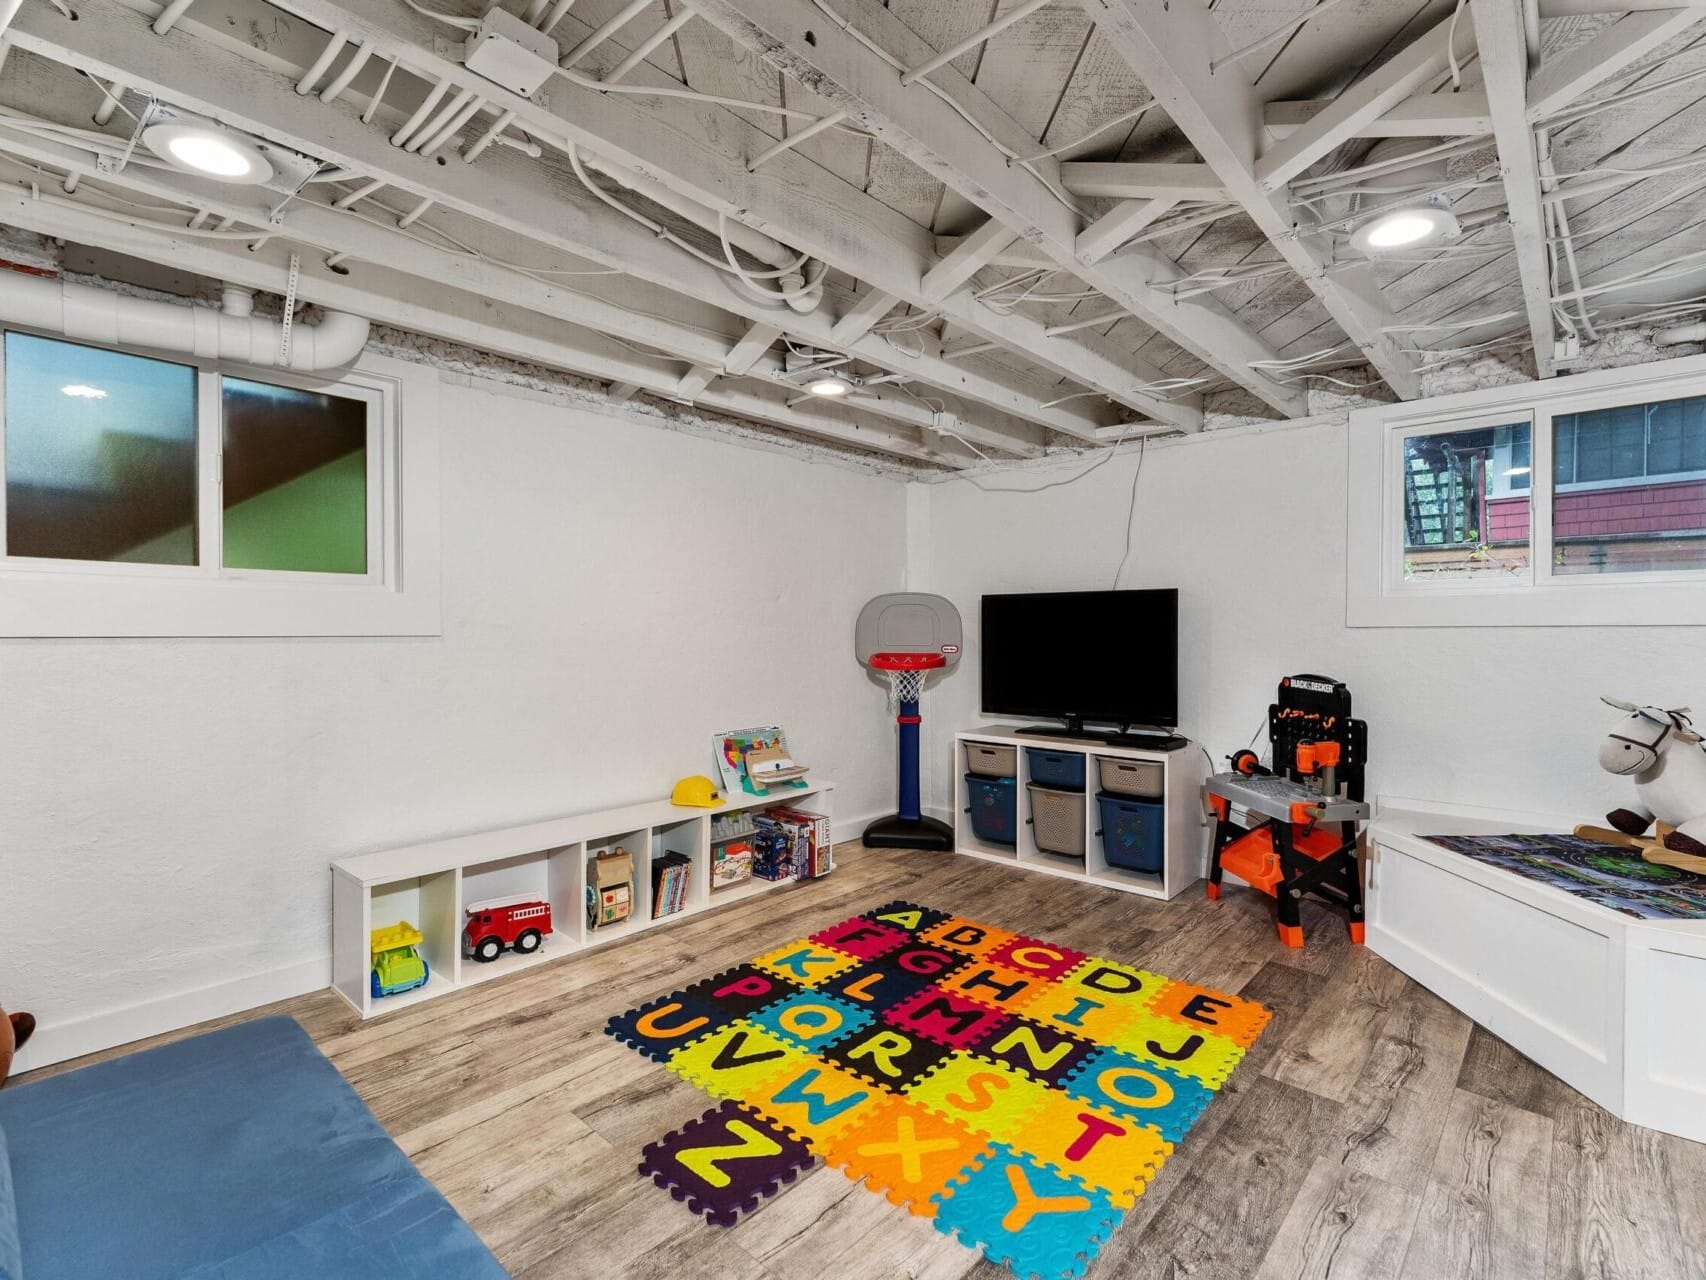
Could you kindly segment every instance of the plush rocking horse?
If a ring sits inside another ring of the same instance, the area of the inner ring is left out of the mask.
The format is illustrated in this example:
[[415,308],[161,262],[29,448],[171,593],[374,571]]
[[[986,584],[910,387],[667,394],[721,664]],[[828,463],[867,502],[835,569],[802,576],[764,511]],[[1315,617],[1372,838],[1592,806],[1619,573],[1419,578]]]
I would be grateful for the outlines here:
[[[1577,834],[1639,849],[1646,860],[1706,874],[1706,746],[1691,724],[1687,708],[1666,709],[1601,698],[1607,704],[1627,713],[1601,744],[1598,755],[1600,766],[1610,773],[1633,778],[1637,799],[1632,807],[1613,810],[1606,818],[1612,829],[1577,827]],[[1654,836],[1644,835],[1653,825]]]

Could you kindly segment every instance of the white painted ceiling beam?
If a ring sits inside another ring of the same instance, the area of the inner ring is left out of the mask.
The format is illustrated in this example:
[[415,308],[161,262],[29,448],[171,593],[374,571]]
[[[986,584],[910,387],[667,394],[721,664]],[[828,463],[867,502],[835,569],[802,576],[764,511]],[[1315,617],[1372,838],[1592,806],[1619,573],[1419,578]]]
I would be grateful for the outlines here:
[[[997,266],[1017,270],[1048,270],[1058,266],[1054,259],[1026,240],[1016,239],[993,257],[987,265]],[[935,239],[936,251],[940,257],[946,258],[956,250],[966,237],[957,235],[937,235]]]
[[1059,166],[1051,157],[1032,161],[1035,170],[1010,161],[985,135],[993,135],[1007,151],[1021,155],[1035,149],[1037,140],[950,65],[934,71],[930,84],[953,99],[952,106],[923,84],[907,85],[890,60],[873,51],[872,42],[908,68],[929,61],[937,52],[877,0],[838,0],[838,12],[859,34],[858,38],[830,22],[811,0],[694,0],[695,9],[738,43],[756,52],[891,147],[1044,250],[1061,266],[1209,365],[1284,413],[1301,414],[1306,406],[1303,394],[1260,373],[1254,363],[1275,358],[1272,350],[1214,299],[1179,300],[1161,286],[1184,273],[1152,249],[1135,249],[1094,267],[1079,263],[1074,250],[1083,219],[1051,190],[1043,175],[1058,182]]
[[722,373],[731,376],[745,375],[776,340],[782,336],[782,329],[769,325],[760,323],[754,325],[736,342],[722,361]]
[[1547,60],[1534,73],[1527,88],[1527,119],[1538,122],[1573,103],[1594,86],[1647,55],[1706,18],[1706,6],[1691,6],[1677,9],[1629,13],[1585,43],[1553,60]]
[[[427,74],[484,97],[492,108],[515,112],[518,125],[543,140],[580,146],[627,166],[716,211],[782,241],[903,300],[923,307],[920,280],[935,260],[929,231],[794,151],[780,153],[752,172],[746,161],[775,142],[730,109],[673,98],[660,100],[598,91],[558,77],[536,101],[513,94],[465,68],[456,56],[460,44],[442,40],[443,28],[392,0],[277,0],[278,5],[329,30],[339,30]],[[1037,364],[1143,413],[1193,429],[1201,421],[1198,397],[1162,398],[1147,390],[1151,372],[1128,353],[1095,341],[1050,339],[1044,323],[1016,313],[1002,316],[962,292],[937,304],[945,316]],[[1100,438],[1082,423],[1082,401],[1053,428],[1088,439]],[[639,66],[626,83],[674,82],[647,64]],[[608,51],[599,48],[579,69],[594,74]],[[572,13],[561,30],[575,26]]]
[[[302,264],[297,295],[303,301],[360,314],[384,324],[484,350],[502,350],[515,358],[606,381],[627,383],[664,398],[671,398],[679,377],[672,362],[636,354],[609,338],[587,329],[372,267],[359,283],[328,271],[320,262]],[[141,227],[122,228],[82,210],[33,200],[18,187],[0,188],[0,221],[28,230],[141,257],[188,272],[278,294],[286,287],[289,248],[276,240],[253,252],[234,241],[191,240]],[[885,425],[826,406],[787,404],[793,394],[783,388],[747,383],[710,389],[700,397],[700,407],[861,448],[949,466],[962,466],[980,460],[953,441],[928,445],[915,431]]]
[[830,333],[831,342],[844,347],[860,340],[895,307],[899,299],[893,294],[873,288],[857,300],[852,307],[837,319]]
[[1492,112],[1502,178],[1515,245],[1520,283],[1539,376],[1548,378],[1556,372],[1551,284],[1535,135],[1526,109],[1525,88],[1528,78],[1528,48],[1520,9],[1505,0],[1469,0]]
[[1068,191],[1081,196],[1120,199],[1165,198],[1211,202],[1225,201],[1228,197],[1225,188],[1206,164],[1175,164],[1067,161],[1059,164],[1060,183]]
[[[8,35],[22,48],[111,79],[305,151],[343,168],[382,179],[395,191],[423,198],[531,240],[737,313],[752,322],[778,325],[807,344],[828,345],[831,321],[825,309],[806,316],[764,304],[722,274],[664,243],[643,227],[599,205],[569,176],[494,146],[475,165],[438,163],[390,145],[384,132],[361,123],[348,109],[294,93],[294,78],[238,59],[234,51],[201,37],[195,8],[165,38],[152,35],[145,17],[110,0],[86,0],[73,24],[47,6],[27,6]],[[850,345],[849,353],[1003,413],[1087,439],[1112,420],[1108,413],[1084,401],[1044,407],[1057,393],[1051,385],[948,362],[930,351],[902,354],[877,337]]]
[[1545,19],[1613,14],[1620,15],[1627,12],[1662,10],[1675,10],[1680,0],[1538,0],[1539,15]]
[[675,388],[674,395],[689,402],[694,402],[719,376],[720,370],[700,365],[691,367],[680,379]]
[[1329,240],[1305,235],[1313,221],[1306,211],[1292,208],[1257,181],[1255,165],[1262,134],[1262,106],[1251,84],[1230,70],[1214,76],[1209,64],[1232,53],[1212,14],[1202,4],[1161,4],[1153,0],[1080,0],[1102,34],[1137,75],[1263,233],[1321,301],[1337,325],[1357,345],[1393,391],[1406,400],[1420,394],[1414,356],[1398,347],[1383,330],[1393,320],[1371,271],[1363,265],[1327,271],[1333,256]]
[[1000,220],[991,218],[975,231],[959,240],[958,244],[924,275],[921,288],[927,299],[945,298],[967,284],[977,272],[990,263],[1017,238],[1016,233]]
[[[1338,96],[1307,123],[1288,134],[1257,160],[1256,177],[1265,191],[1278,192],[1302,172],[1421,89],[1447,67],[1454,25],[1449,15],[1407,47]],[[1468,21],[1454,24],[1460,57],[1474,47]],[[1504,0],[1514,8],[1514,0]]]
[[1140,232],[1164,216],[1181,202],[1178,198],[1158,197],[1159,198],[1124,200],[1080,232],[1075,243],[1075,255],[1082,263],[1093,264],[1107,257]]
[[[1438,92],[1417,94],[1401,101],[1380,116],[1359,127],[1356,136],[1380,138],[1397,137],[1450,137],[1473,136],[1490,133],[1492,126],[1485,92],[1471,90],[1455,93]],[[1264,108],[1264,125],[1272,136],[1283,137],[1308,124],[1333,104],[1333,99],[1309,99],[1268,103]]]

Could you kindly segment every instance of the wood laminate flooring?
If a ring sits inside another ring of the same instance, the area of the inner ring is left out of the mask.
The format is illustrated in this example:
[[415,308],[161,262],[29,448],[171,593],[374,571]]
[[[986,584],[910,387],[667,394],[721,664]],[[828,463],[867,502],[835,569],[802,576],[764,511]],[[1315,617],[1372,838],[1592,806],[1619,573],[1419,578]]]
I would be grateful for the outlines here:
[[1706,1147],[1621,1123],[1364,949],[1350,946],[1336,916],[1306,907],[1307,949],[1291,952],[1277,945],[1266,899],[1234,888],[1216,905],[1195,888],[1168,904],[961,857],[843,847],[835,875],[362,1023],[329,991],[251,1012],[293,1014],[518,1280],[623,1277],[764,1280],[1003,1280],[1011,1274],[830,1168],[817,1168],[731,1231],[708,1227],[634,1171],[644,1145],[709,1108],[707,1096],[601,1032],[608,1016],[883,901],[901,897],[1145,966],[1164,974],[1255,998],[1274,1010],[1275,1020],[1090,1268],[1094,1280],[1339,1277],[1355,1280],[1706,1277]]

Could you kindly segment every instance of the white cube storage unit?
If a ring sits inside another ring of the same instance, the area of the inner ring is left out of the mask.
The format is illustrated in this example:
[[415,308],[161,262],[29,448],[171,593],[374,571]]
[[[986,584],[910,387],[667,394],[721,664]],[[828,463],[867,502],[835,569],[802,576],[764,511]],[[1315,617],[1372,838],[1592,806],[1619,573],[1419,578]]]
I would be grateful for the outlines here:
[[[956,853],[1157,898],[1172,898],[1206,874],[1207,830],[1200,789],[1206,774],[1203,753],[1193,742],[1172,752],[1110,745],[1083,740],[1022,735],[1010,729],[994,728],[956,734],[953,759],[955,791],[954,818]],[[1110,864],[1106,856],[1101,835],[1103,824],[1098,798],[1102,759],[1146,764],[1162,773],[1157,801],[1163,808],[1161,869],[1152,874]],[[1085,856],[1081,859],[1040,850],[1035,841],[1028,747],[1084,756],[1085,787],[1082,796],[1066,792],[1085,809]],[[1016,770],[1017,838],[1012,845],[980,839],[971,824],[967,774],[987,769],[994,747],[1012,751]]]
[[[333,862],[333,989],[366,1018],[685,919],[695,914],[801,881],[751,879],[723,888],[711,888],[712,816],[781,807],[800,808],[827,815],[833,784],[819,780],[802,789],[762,797],[740,796],[714,810],[679,807],[666,800],[567,817],[350,857]],[[473,903],[524,895],[551,903],[553,930],[536,952],[525,955],[506,950],[497,960],[484,963],[462,955],[461,938],[466,909]],[[414,990],[374,999],[369,983],[371,930],[402,921],[415,925],[424,934],[420,950],[429,967],[429,982]],[[633,856],[633,909],[627,920],[594,929],[587,924],[585,905],[588,859],[620,847]],[[651,861],[674,852],[690,861],[688,891],[679,911],[653,918]]]

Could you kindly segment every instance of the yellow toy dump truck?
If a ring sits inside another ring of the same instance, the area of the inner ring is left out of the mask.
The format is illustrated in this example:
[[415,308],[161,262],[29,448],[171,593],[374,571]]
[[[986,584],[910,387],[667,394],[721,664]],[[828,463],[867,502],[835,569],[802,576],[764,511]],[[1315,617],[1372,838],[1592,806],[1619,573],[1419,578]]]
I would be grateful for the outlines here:
[[392,926],[373,930],[370,937],[371,971],[371,994],[375,998],[399,994],[425,985],[429,978],[429,966],[418,950],[424,935],[409,922],[400,922]]

